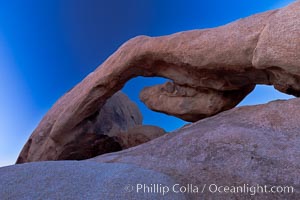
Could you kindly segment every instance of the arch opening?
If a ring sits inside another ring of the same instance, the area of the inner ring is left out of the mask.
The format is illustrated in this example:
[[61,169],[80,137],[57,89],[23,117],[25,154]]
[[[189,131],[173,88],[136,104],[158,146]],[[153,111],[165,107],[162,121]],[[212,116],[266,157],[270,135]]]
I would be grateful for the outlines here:
[[157,126],[164,129],[165,131],[170,132],[175,130],[179,128],[188,123],[188,122],[174,116],[169,115],[159,112],[155,112],[150,109],[140,100],[139,96],[141,91],[146,87],[155,85],[159,84],[163,84],[168,81],[170,81],[169,79],[158,77],[142,77],[140,76],[129,80],[122,89],[122,90],[132,101],[136,103],[141,112],[143,116],[143,124],[146,125],[152,125]]
[[277,90],[272,86],[266,85],[256,85],[255,89],[244,98],[237,106],[238,107],[252,105],[264,104],[275,100],[285,100],[295,98],[293,95],[289,95],[281,92]]

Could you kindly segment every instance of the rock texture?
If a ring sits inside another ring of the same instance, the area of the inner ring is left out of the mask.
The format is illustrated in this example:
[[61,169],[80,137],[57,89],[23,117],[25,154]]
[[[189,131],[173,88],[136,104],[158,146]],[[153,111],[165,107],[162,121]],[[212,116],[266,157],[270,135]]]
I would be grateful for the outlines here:
[[[235,108],[217,115],[186,126],[178,131],[168,134],[157,139],[130,149],[119,152],[103,155],[91,160],[101,162],[133,164],[140,167],[156,171],[167,175],[182,185],[194,184],[195,185],[201,185],[208,184],[204,193],[188,193],[189,199],[261,199],[300,199],[300,126],[299,122],[300,116],[300,99],[296,98],[288,101],[276,101],[263,105],[243,107]],[[216,184],[219,186],[244,186],[242,184],[268,186],[292,186],[295,192],[282,194],[263,193],[252,195],[250,193],[212,193],[208,190],[210,184]]]
[[48,162],[30,163],[0,168],[0,195],[2,200],[32,200],[36,199],[51,200],[57,199],[76,200],[92,200],[109,199],[113,200],[124,199],[142,199],[149,200],[161,198],[170,200],[185,199],[183,194],[168,193],[163,196],[161,194],[136,192],[136,184],[143,183],[149,185],[156,182],[166,185],[171,185],[175,184],[174,180],[166,175],[150,170],[143,169],[132,165],[124,164],[104,164],[82,161],[78,162],[74,161],[58,161],[54,162]]
[[[34,154],[30,149],[34,143],[36,152],[47,148],[47,155],[54,155],[65,146],[78,140],[81,135],[85,134],[83,127],[87,126],[88,122],[114,93],[121,89],[128,80],[137,76],[159,76],[169,78],[173,83],[175,89],[164,89],[169,86],[155,86],[163,89],[150,88],[144,91],[141,96],[147,105],[154,110],[160,111],[190,121],[196,121],[205,117],[213,115],[233,107],[258,84],[274,85],[279,91],[296,96],[300,96],[300,61],[299,57],[300,39],[300,2],[296,1],[288,6],[279,10],[270,11],[233,22],[227,25],[212,29],[187,31],[160,37],[139,36],[130,40],[123,45],[100,66],[69,92],[59,99],[43,119],[32,135],[43,135],[40,142],[29,140],[21,154],[19,162],[27,162],[51,158],[56,156],[49,157],[41,155],[22,160],[22,156]],[[189,105],[196,105],[196,109]],[[49,148],[54,145],[57,148]]]
[[[123,132],[126,133],[127,130],[136,126],[142,124],[142,116],[137,106],[132,102],[129,99],[125,94],[118,92],[107,101],[105,105],[91,116],[85,119],[83,123],[77,128],[81,130],[81,134],[74,136],[71,135],[67,136],[63,134],[59,135],[54,139],[46,132],[42,129],[33,133],[23,149],[18,159],[17,163],[21,163],[30,161],[49,160],[80,160],[94,157],[106,153],[122,150],[126,146],[122,146],[118,140],[119,134]],[[64,137],[73,137],[71,142],[63,143],[66,138]],[[134,135],[132,135],[133,142],[137,145],[140,140],[134,138]],[[149,139],[153,139],[149,135]]]

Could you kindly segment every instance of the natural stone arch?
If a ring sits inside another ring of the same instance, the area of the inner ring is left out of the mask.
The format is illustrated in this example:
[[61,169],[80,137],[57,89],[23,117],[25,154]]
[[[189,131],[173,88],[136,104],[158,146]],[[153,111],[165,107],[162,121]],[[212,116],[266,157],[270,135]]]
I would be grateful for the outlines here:
[[[167,84],[146,89],[142,93],[141,97],[150,108],[186,119],[190,121],[195,121],[233,107],[238,103],[258,84],[274,85],[274,87],[282,92],[300,96],[300,62],[299,58],[300,46],[300,12],[291,12],[295,10],[300,10],[300,1],[285,8],[252,16],[218,28],[183,32],[172,35],[152,38],[145,36],[141,36],[131,39],[123,45],[98,68],[58,101],[46,115],[33,133],[31,138],[43,132],[40,143],[31,142],[28,148],[32,156],[26,158],[25,162],[54,159],[62,150],[62,146],[77,138],[83,132],[80,128],[93,113],[103,106],[106,100],[123,87],[128,80],[137,76],[160,76],[173,80],[173,84]],[[168,104],[161,108],[161,100],[159,96]],[[56,149],[47,148],[55,142]],[[174,94],[175,89],[180,92]],[[189,105],[180,107],[177,105]]]

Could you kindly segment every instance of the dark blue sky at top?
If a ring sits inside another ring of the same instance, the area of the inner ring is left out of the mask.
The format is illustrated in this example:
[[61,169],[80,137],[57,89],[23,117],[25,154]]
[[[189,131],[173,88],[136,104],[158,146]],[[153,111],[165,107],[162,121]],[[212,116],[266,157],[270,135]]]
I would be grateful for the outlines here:
[[[16,156],[33,129],[58,98],[80,81],[97,67],[123,43],[134,36],[141,35],[158,36],[191,29],[208,28],[222,25],[231,21],[286,4],[292,0],[273,1],[265,0],[256,1],[252,0],[229,0],[225,1],[215,0],[206,1],[196,0],[186,1],[172,0],[112,0],[108,1],[100,0],[30,0],[26,1],[22,0],[8,1],[0,0],[0,91],[1,95],[0,104],[0,159],[5,155]],[[182,120],[149,111],[138,99],[138,93],[146,85],[151,85],[166,81],[159,78],[136,78],[128,83],[123,90],[129,97],[137,103],[144,115],[144,123],[157,125],[163,127],[167,130],[173,130],[183,124]],[[266,95],[265,88],[260,88],[261,92],[248,101],[256,103],[261,94],[262,100]],[[268,90],[270,99],[277,98],[277,93]],[[10,147],[15,144],[15,148]]]

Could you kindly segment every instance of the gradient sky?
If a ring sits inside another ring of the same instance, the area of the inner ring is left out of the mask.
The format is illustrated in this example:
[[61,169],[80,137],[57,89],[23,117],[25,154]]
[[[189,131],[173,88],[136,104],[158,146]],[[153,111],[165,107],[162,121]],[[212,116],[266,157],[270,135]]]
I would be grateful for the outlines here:
[[[100,0],[14,0],[10,1],[0,0],[0,141],[0,166],[14,163],[21,149],[31,133],[43,116],[50,108],[56,100],[98,66],[124,42],[133,37],[142,34],[152,36],[164,35],[180,31],[219,26],[234,20],[248,16],[252,14],[284,6],[293,0],[262,0],[258,1],[250,0],[233,0],[221,1],[213,0],[205,1],[193,0],[187,1],[181,0],[112,0],[108,1]],[[184,122],[178,119],[162,114],[155,113],[147,109],[138,99],[139,92],[144,86],[165,82],[160,78],[137,78],[127,83],[123,90],[128,96],[138,104],[144,116],[144,123],[157,125],[169,131],[180,127]],[[245,105],[263,103],[277,99],[285,99],[290,97],[275,91],[272,87],[260,86],[240,104]]]

